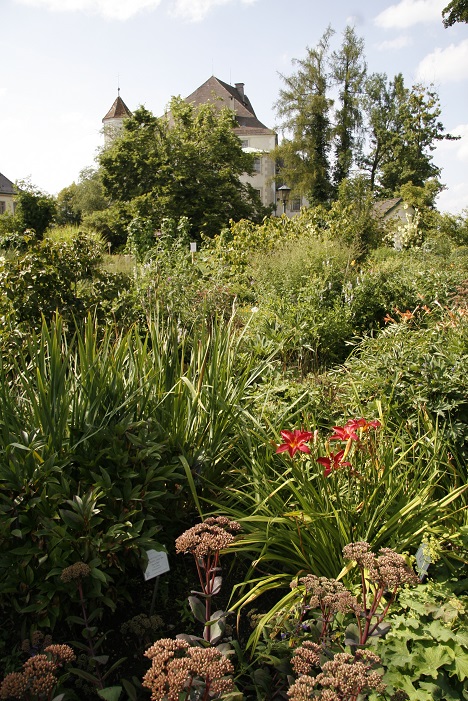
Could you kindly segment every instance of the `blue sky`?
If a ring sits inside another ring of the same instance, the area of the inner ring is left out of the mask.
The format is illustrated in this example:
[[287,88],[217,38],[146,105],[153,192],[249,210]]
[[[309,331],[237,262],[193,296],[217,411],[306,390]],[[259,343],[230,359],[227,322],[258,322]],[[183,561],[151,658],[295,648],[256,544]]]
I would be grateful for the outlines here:
[[369,72],[403,73],[407,86],[417,81],[433,82],[440,96],[443,122],[447,130],[462,137],[458,142],[441,142],[435,153],[435,163],[443,168],[442,180],[448,187],[437,202],[442,211],[459,212],[468,206],[468,25],[460,24],[444,30],[440,12],[449,0],[331,0],[327,2],[312,0],[0,0],[0,54],[2,58],[2,78],[0,82],[0,172],[14,181],[30,177],[33,184],[53,195],[78,179],[80,170],[92,165],[103,140],[101,121],[117,95],[118,83],[125,103],[132,110],[142,103],[155,114],[162,114],[172,95],[187,96],[213,74],[228,83],[242,82],[258,116],[267,126],[274,127],[277,122],[274,107],[281,85],[280,73],[287,75],[293,72],[292,59],[304,57],[307,46],[314,47],[329,24],[336,30],[333,48],[338,48],[345,25],[354,24],[357,34],[364,38]]

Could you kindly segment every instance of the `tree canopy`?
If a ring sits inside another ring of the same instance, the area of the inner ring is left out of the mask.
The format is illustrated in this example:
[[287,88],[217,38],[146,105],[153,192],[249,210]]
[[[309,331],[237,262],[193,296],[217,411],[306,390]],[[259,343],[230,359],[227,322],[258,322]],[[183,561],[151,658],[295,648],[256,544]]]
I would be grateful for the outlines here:
[[248,184],[241,182],[240,177],[246,173],[251,174],[253,169],[253,155],[244,152],[233,129],[236,125],[232,113],[213,104],[206,104],[196,107],[179,98],[173,98],[167,114],[159,119],[142,106],[125,123],[122,135],[100,155],[101,177],[105,192],[112,202],[122,205],[130,217],[142,217],[150,221],[155,228],[160,228],[162,221],[167,218],[178,220],[182,217],[188,217],[191,237],[198,238],[202,234],[212,237],[232,220],[247,218],[259,221],[267,212],[261,203],[258,193]]
[[468,0],[452,0],[442,11],[443,23],[446,28],[450,27],[459,22],[468,23]]
[[440,118],[441,112],[439,98],[433,86],[417,84],[407,88],[401,73],[389,80],[385,74],[368,75],[363,42],[352,27],[346,27],[340,48],[330,54],[330,41],[334,33],[330,26],[313,49],[307,47],[306,58],[292,61],[297,69],[291,76],[281,76],[284,85],[276,105],[284,137],[276,152],[279,165],[279,176],[297,193],[306,197],[311,205],[329,203],[338,197],[339,185],[345,179],[364,173],[368,179],[371,191],[387,196],[397,195],[403,185],[408,184],[424,189],[429,181],[434,198],[443,187],[439,180],[441,170],[433,163],[433,152],[439,140],[456,138],[445,132]]

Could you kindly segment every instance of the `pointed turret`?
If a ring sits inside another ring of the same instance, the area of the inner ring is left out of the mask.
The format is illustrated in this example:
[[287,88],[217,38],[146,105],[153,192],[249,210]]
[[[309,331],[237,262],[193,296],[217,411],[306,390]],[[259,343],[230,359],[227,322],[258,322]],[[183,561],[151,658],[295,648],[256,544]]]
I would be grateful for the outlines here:
[[108,146],[116,137],[122,129],[124,120],[132,116],[132,113],[126,105],[120,96],[120,87],[118,90],[118,95],[110,109],[102,120],[103,123],[105,146]]

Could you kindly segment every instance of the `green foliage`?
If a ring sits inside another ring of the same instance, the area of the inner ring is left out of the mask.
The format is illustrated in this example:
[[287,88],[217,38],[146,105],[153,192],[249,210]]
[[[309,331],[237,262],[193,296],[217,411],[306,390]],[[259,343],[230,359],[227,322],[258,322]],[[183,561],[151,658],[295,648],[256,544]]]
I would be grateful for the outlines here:
[[448,700],[466,698],[468,691],[468,619],[467,612],[468,598],[462,593],[467,580],[442,582],[430,582],[420,585],[416,589],[403,592],[399,598],[400,610],[389,617],[390,629],[384,641],[379,641],[375,649],[380,656],[385,669],[384,681],[388,684],[388,693],[400,690],[406,693],[405,698],[429,701],[436,699]]
[[363,119],[362,112],[362,96],[367,67],[364,57],[364,39],[357,37],[353,27],[347,26],[343,34],[343,41],[340,49],[332,53],[331,62],[332,83],[339,86],[339,106],[335,113],[334,123],[335,147],[334,186],[338,186],[349,175],[360,149],[360,136]]
[[68,187],[60,191],[57,196],[57,206],[56,221],[58,225],[73,224],[80,224],[84,216],[97,211],[102,211],[108,206],[108,202],[104,194],[104,190],[100,178],[99,171],[92,168],[86,168],[80,172],[78,183],[73,183]]
[[328,97],[329,79],[326,73],[330,39],[334,31],[329,27],[322,36],[316,48],[312,49],[308,47],[306,59],[294,59],[294,63],[298,66],[297,72],[290,76],[281,76],[285,86],[281,91],[276,106],[279,117],[283,119],[282,126],[288,134],[276,151],[276,156],[279,160],[281,177],[298,193],[307,197],[312,205],[328,202],[331,193],[329,154],[332,129],[330,114],[332,100]]
[[444,27],[447,28],[454,25],[455,23],[460,22],[468,23],[468,5],[467,0],[452,0],[442,11],[443,21]]
[[52,223],[54,219],[56,211],[56,206],[54,198],[48,195],[37,188],[28,181],[20,181],[17,186],[15,219],[16,217],[19,229],[19,233],[23,233],[27,230],[33,230],[38,239],[42,239],[46,231]]
[[1,303],[3,314],[12,313],[17,323],[26,323],[34,328],[40,327],[42,314],[49,320],[57,310],[70,319],[73,315],[78,318],[83,316],[83,302],[79,295],[78,284],[91,278],[102,259],[102,247],[96,240],[79,233],[72,241],[60,241],[55,243],[47,239],[40,241],[25,239],[26,250],[1,261],[0,276],[3,292]]
[[150,222],[155,230],[160,228],[162,219],[188,217],[191,237],[199,239],[201,234],[212,236],[220,231],[231,219],[252,218],[258,220],[265,214],[257,194],[252,187],[241,183],[238,177],[253,170],[253,156],[243,152],[238,138],[233,130],[233,114],[209,103],[196,108],[179,98],[172,98],[169,116],[158,119],[142,107],[126,121],[122,136],[100,155],[102,181],[106,192],[114,203],[122,203],[131,218],[140,217]]

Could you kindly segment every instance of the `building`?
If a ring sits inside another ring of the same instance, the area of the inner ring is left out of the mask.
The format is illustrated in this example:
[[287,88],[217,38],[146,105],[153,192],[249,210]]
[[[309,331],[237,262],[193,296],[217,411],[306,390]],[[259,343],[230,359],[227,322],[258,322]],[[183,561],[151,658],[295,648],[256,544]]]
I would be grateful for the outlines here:
[[120,97],[120,88],[118,88],[118,95],[110,109],[102,120],[104,135],[104,143],[105,147],[109,146],[113,139],[119,134],[123,127],[123,123],[125,119],[132,116],[131,112]]
[[392,223],[396,226],[405,225],[412,220],[415,214],[415,208],[404,202],[403,198],[398,197],[376,201],[373,206],[374,216],[380,220],[388,224]]
[[[285,203],[277,195],[275,179],[276,170],[275,161],[270,155],[277,144],[277,134],[258,119],[251,103],[245,92],[245,83],[236,83],[233,87],[212,75],[208,80],[187,97],[185,101],[196,106],[212,102],[221,108],[226,107],[233,112],[237,125],[234,130],[241,142],[243,150],[254,155],[254,174],[241,176],[242,182],[248,182],[257,190],[263,205],[272,207],[274,212],[280,215],[284,213],[289,217],[300,212],[301,202],[300,198],[291,198]],[[120,93],[109,111],[103,119],[105,146],[109,145],[122,128],[124,120],[132,114],[121,98]]]
[[196,105],[212,102],[222,107],[226,107],[234,113],[237,125],[234,130],[241,142],[243,150],[255,154],[254,167],[254,174],[250,176],[246,175],[241,178],[244,182],[249,182],[258,192],[263,205],[276,207],[275,176],[275,162],[269,155],[277,143],[277,136],[275,132],[263,124],[257,117],[251,103],[244,90],[244,83],[237,83],[232,86],[213,76],[186,98],[186,102]]
[[15,210],[15,205],[14,198],[16,191],[14,184],[10,180],[0,173],[0,214],[7,213],[13,214]]

